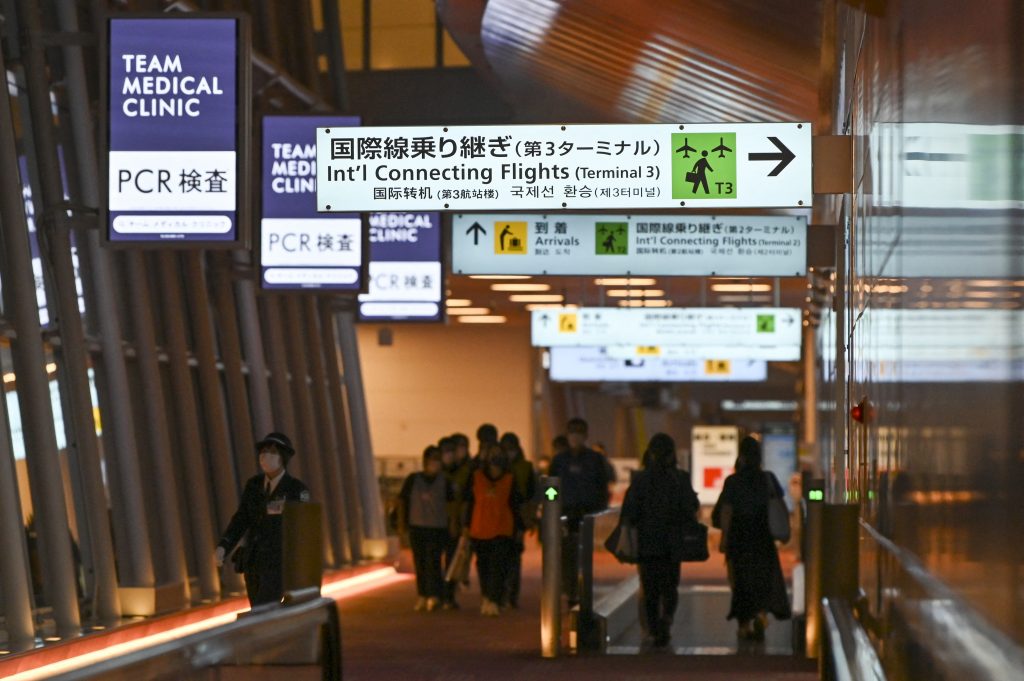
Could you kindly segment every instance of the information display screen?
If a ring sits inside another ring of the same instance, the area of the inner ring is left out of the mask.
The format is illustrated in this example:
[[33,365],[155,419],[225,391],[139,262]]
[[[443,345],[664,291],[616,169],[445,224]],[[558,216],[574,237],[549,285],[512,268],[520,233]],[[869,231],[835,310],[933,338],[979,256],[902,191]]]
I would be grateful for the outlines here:
[[443,287],[441,216],[435,212],[420,213],[372,213],[367,217],[369,236],[370,259],[368,271],[368,293],[359,295],[359,318],[364,321],[442,321]]
[[244,240],[238,230],[248,203],[247,151],[249,144],[249,67],[247,23],[241,15],[141,18],[109,17],[106,37],[105,122],[105,212],[108,241],[116,244],[143,242],[149,245],[164,243],[231,247]]
[[358,126],[359,117],[323,116],[265,116],[262,123],[262,189],[259,256],[262,288],[275,290],[307,289],[359,291],[362,286],[363,236],[362,223],[358,213],[322,215],[316,211],[316,169],[315,136],[317,126]]

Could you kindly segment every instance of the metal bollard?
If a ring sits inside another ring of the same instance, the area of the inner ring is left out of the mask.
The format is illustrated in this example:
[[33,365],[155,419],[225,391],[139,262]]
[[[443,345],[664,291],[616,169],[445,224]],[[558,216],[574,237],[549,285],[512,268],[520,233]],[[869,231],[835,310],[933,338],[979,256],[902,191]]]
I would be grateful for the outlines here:
[[561,546],[562,542],[560,478],[543,476],[541,480],[541,489],[544,496],[541,526],[542,558],[541,631],[541,650],[543,658],[554,658],[558,656],[561,633]]

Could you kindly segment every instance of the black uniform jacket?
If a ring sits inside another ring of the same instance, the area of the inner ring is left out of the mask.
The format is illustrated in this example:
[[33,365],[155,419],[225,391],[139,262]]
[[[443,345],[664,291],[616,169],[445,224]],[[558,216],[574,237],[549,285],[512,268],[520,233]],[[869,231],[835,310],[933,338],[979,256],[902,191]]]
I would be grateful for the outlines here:
[[228,554],[248,531],[247,554],[244,564],[244,572],[256,572],[280,568],[282,552],[282,518],[284,503],[288,501],[310,501],[310,494],[305,484],[285,472],[269,497],[264,492],[266,477],[262,473],[252,477],[246,483],[238,509],[232,518],[219,544]]

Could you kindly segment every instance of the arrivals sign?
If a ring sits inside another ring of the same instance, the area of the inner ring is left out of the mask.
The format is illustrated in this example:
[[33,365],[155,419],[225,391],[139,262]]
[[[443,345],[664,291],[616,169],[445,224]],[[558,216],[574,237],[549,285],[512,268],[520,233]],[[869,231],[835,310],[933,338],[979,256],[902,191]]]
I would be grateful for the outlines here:
[[118,243],[136,242],[233,246],[242,239],[239,230],[248,202],[249,61],[247,20],[237,15],[200,16],[110,17],[107,22],[105,65],[105,210],[108,241]]
[[552,347],[550,351],[550,379],[559,382],[609,381],[660,382],[761,382],[767,379],[767,363],[762,360],[678,359],[649,358],[619,359],[609,356],[601,347]]
[[437,321],[442,320],[443,278],[441,259],[442,242],[440,213],[376,213],[368,215],[370,251],[368,293],[359,296],[359,318],[364,321],[387,321],[404,320]]
[[538,347],[632,345],[688,345],[706,348],[754,348],[762,346],[800,345],[802,328],[800,310],[794,308],[557,308],[532,310],[531,327],[532,344]]
[[326,216],[317,213],[315,203],[316,169],[315,134],[318,125],[354,126],[360,123],[359,117],[319,116],[265,116],[262,127],[262,216],[260,224],[260,266],[262,287],[268,289],[360,290],[363,244],[361,218],[355,213]]
[[812,198],[811,169],[811,128],[809,123],[554,125],[442,127],[321,128],[317,135],[319,212],[349,210],[514,210],[561,209],[810,207]]
[[757,216],[523,214],[454,214],[452,234],[452,270],[458,274],[575,275],[803,276],[806,272],[807,222],[805,217]]

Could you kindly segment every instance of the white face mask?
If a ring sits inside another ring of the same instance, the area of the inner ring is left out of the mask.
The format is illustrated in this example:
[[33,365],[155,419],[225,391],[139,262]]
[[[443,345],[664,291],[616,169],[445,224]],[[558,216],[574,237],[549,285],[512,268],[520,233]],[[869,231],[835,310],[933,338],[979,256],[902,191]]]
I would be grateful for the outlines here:
[[261,452],[259,456],[259,461],[261,469],[265,474],[273,476],[283,468],[282,459],[281,455],[277,453]]

